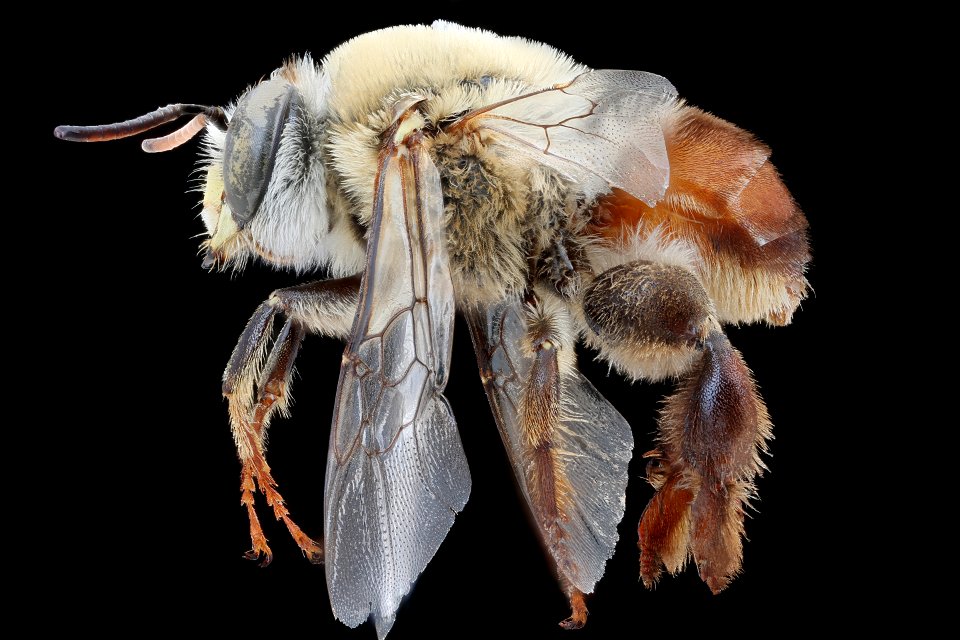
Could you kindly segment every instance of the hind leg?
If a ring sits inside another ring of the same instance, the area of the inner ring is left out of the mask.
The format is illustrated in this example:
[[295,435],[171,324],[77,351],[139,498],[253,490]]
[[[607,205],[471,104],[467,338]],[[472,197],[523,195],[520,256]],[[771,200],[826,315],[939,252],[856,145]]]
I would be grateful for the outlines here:
[[614,267],[600,275],[583,293],[584,317],[604,355],[639,378],[638,370],[655,371],[650,377],[683,374],[677,390],[667,401],[659,419],[658,447],[644,456],[650,459],[647,468],[648,479],[657,491],[640,519],[639,532],[641,576],[646,586],[653,587],[665,568],[675,574],[692,555],[702,578],[714,593],[724,589],[741,566],[744,506],[754,490],[754,479],[763,469],[759,456],[770,433],[771,422],[748,369],[723,332],[710,299],[697,278],[684,268],[639,261]]

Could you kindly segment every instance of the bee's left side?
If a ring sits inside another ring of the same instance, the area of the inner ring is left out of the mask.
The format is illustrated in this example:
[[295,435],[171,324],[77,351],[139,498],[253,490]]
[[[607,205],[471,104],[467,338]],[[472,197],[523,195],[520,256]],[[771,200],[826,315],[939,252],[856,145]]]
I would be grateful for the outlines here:
[[[223,393],[228,400],[231,428],[241,462],[241,493],[249,516],[252,547],[246,556],[268,565],[273,557],[254,508],[254,496],[259,488],[277,519],[282,520],[305,555],[313,562],[323,562],[323,547],[301,531],[291,517],[265,459],[266,433],[272,416],[287,409],[294,362],[306,331],[341,338],[348,336],[356,312],[365,252],[361,232],[327,179],[324,152],[328,114],[323,71],[308,57],[292,61],[244,93],[236,104],[224,108],[178,103],[125,122],[90,127],[60,126],[54,134],[64,140],[95,142],[133,136],[188,116],[188,123],[169,134],[142,142],[144,152],[170,151],[204,131],[202,166],[204,181],[201,217],[208,233],[202,245],[205,268],[242,270],[252,257],[277,267],[303,273],[323,269],[335,277],[275,291],[256,309],[242,333],[223,374]],[[274,320],[282,319],[282,329],[274,336]]]

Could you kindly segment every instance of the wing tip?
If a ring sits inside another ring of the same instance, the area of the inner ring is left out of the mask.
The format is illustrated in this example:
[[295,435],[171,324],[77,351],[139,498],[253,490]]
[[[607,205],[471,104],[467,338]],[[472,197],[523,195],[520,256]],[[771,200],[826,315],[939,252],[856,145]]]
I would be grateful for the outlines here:
[[394,625],[396,618],[396,613],[394,612],[387,616],[382,616],[376,613],[371,613],[371,617],[374,623],[378,638],[378,640],[384,640]]
[[364,614],[363,609],[355,610],[348,612],[339,612],[334,607],[334,617],[346,626],[352,629],[356,628],[368,621],[373,623],[379,640],[383,640],[391,630],[396,620],[396,609],[386,616],[375,610],[373,603],[369,603]]

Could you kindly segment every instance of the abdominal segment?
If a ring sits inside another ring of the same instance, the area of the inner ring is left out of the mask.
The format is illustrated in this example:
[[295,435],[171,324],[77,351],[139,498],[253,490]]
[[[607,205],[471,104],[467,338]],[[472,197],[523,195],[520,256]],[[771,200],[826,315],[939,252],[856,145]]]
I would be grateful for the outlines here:
[[656,232],[695,248],[697,272],[716,307],[719,319],[725,322],[751,322],[763,320],[776,325],[788,324],[794,311],[808,291],[804,271],[810,258],[804,217],[768,159],[770,150],[748,133],[729,123],[692,107],[682,107],[666,120],[665,135],[671,170],[670,184],[664,198],[652,208],[618,188],[600,198],[592,210],[590,232],[611,243],[625,243]]

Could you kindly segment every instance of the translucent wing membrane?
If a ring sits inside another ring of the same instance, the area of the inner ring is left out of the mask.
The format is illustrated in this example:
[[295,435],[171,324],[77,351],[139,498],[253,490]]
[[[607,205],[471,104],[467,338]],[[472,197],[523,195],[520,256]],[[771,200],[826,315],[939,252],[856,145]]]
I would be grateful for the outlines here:
[[325,502],[325,549],[327,580],[335,617],[353,628],[372,616],[381,639],[390,631],[400,601],[433,556],[468,497],[471,480],[452,412],[441,393],[447,382],[454,315],[454,302],[442,226],[443,202],[439,175],[428,155],[419,148],[400,145],[381,161],[359,309],[341,370],[327,466]]
[[[564,490],[557,493],[556,519],[552,522],[535,517],[541,534],[563,577],[580,591],[590,593],[603,574],[606,560],[612,557],[617,539],[617,526],[624,513],[627,470],[633,447],[633,437],[628,423],[573,365],[559,368],[560,404],[558,418],[549,437],[554,468],[550,470]],[[530,386],[540,383],[531,373],[534,357],[523,350],[529,329],[524,308],[516,303],[505,303],[469,312],[467,317],[484,384],[490,404],[521,489],[532,511],[544,511],[535,494],[544,471],[532,463],[529,448],[530,434],[536,427],[524,423],[523,399]]]
[[498,143],[525,154],[582,184],[601,179],[611,186],[619,187],[650,205],[662,198],[669,183],[669,164],[664,141],[661,120],[666,111],[676,100],[676,90],[669,81],[658,75],[636,71],[598,70],[582,74],[568,84],[514,98],[467,114],[460,126],[476,126],[498,133]]

